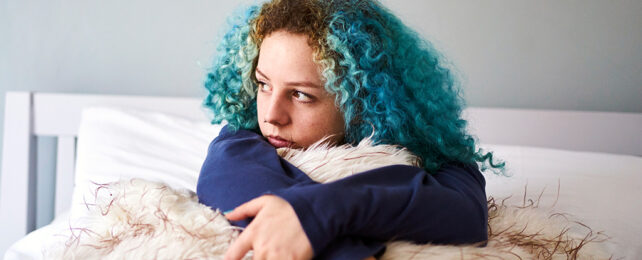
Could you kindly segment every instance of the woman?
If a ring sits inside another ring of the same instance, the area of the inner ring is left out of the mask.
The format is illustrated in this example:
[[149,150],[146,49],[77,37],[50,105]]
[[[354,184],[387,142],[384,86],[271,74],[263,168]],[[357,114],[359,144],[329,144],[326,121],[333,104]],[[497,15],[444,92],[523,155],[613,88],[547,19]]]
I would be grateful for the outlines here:
[[[252,248],[256,259],[360,259],[383,253],[385,241],[407,240],[419,243],[469,243],[482,242],[487,239],[487,212],[483,178],[477,166],[502,168],[492,163],[492,154],[478,151],[473,138],[465,132],[466,121],[460,118],[462,103],[452,75],[437,52],[377,2],[368,0],[330,1],[308,0],[275,0],[250,9],[225,36],[218,50],[220,54],[209,74],[205,85],[209,92],[204,104],[214,111],[213,123],[229,123],[212,143],[198,182],[197,193],[201,202],[214,208],[231,211],[225,215],[233,224],[247,227],[227,251],[226,259],[240,259]],[[378,143],[401,145],[421,158],[423,168],[396,165],[373,170],[327,184],[316,183],[299,170],[278,156],[275,147],[305,148],[326,137],[334,144],[357,143],[368,136]]]

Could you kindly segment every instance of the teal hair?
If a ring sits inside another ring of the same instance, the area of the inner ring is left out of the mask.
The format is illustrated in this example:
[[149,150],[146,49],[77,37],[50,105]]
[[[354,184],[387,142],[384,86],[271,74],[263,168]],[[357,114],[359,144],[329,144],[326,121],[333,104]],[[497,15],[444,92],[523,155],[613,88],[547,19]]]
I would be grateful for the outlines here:
[[[376,143],[399,145],[420,156],[424,170],[433,173],[446,163],[480,163],[482,170],[490,168],[502,171],[505,163],[494,163],[492,152],[484,152],[477,147],[475,138],[466,132],[467,121],[461,117],[464,104],[459,83],[443,56],[433,46],[404,24],[388,10],[375,1],[365,0],[318,1],[326,14],[324,18],[325,34],[317,61],[322,67],[326,90],[336,95],[336,104],[343,112],[346,125],[345,141],[352,144],[370,136]],[[260,7],[251,7],[241,18],[234,22],[223,38],[218,49],[219,55],[207,76],[205,85],[209,93],[204,104],[214,111],[213,123],[219,123],[225,119],[233,129],[249,129],[259,132],[256,114],[256,84],[252,76],[258,54],[259,43],[250,34],[254,27],[253,21],[260,12]]]
[[256,5],[246,10],[242,15],[232,16],[228,23],[232,26],[223,37],[217,49],[218,56],[215,60],[212,68],[208,73],[204,84],[208,94],[203,103],[205,107],[210,108],[213,112],[212,123],[218,124],[225,120],[232,129],[257,129],[258,125],[256,113],[256,83],[252,80],[259,49],[256,42],[250,38],[251,20],[257,16],[259,9]]

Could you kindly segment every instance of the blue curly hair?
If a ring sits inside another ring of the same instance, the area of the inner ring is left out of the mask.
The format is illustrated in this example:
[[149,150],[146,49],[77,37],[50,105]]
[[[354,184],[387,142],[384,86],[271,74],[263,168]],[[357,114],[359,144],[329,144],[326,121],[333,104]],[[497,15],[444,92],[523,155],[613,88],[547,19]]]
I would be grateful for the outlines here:
[[370,136],[376,143],[403,146],[420,158],[424,169],[431,174],[447,163],[480,164],[482,170],[491,168],[503,171],[504,163],[494,163],[492,152],[485,152],[477,147],[475,139],[466,132],[467,121],[461,118],[461,113],[464,106],[458,82],[442,56],[432,45],[406,26],[394,15],[375,0],[274,0],[245,10],[244,14],[233,17],[230,23],[231,27],[223,37],[217,51],[219,55],[207,75],[205,86],[209,93],[203,103],[214,112],[212,123],[221,123],[224,119],[232,129],[246,129],[259,132],[256,111],[257,82],[254,77],[261,41],[272,32],[279,30],[308,35],[310,45],[315,52],[315,61],[321,65],[326,90],[336,96],[335,103],[343,113],[345,121],[345,141],[352,144]]

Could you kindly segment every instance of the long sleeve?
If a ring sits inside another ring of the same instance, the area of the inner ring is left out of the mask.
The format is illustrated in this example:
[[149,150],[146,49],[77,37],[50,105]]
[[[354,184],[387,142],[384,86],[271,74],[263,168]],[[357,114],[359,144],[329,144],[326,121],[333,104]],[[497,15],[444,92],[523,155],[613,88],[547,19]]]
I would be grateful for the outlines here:
[[[313,181],[304,173],[277,155],[276,150],[259,135],[249,131],[230,132],[225,126],[219,136],[212,143],[200,174],[197,186],[197,192],[200,202],[214,208],[228,210],[266,193],[282,197],[292,205],[313,247],[316,259],[360,259],[381,251],[384,242],[392,240],[408,240],[420,243],[426,242],[441,243],[466,243],[486,240],[487,211],[483,177],[475,166],[448,165],[432,176],[419,168],[399,165],[381,168],[361,173],[332,183],[320,184]],[[232,223],[239,226],[246,226],[251,220]]]
[[[254,132],[241,130],[234,133],[224,126],[217,138],[210,144],[207,156],[200,173],[197,185],[197,194],[200,202],[211,207],[226,211],[234,208],[271,190],[276,190],[294,186],[315,183],[307,175],[278,156],[275,149]],[[385,247],[379,242],[369,241],[355,237],[335,238],[323,252],[315,251],[315,259],[362,259],[380,252]],[[244,227],[248,225],[251,220],[231,222],[234,225]]]
[[[267,191],[290,187],[296,184],[309,183],[314,183],[310,178],[297,168],[293,166],[279,156],[274,148],[257,134],[243,129],[233,133],[226,125],[221,131],[218,137],[212,141],[208,149],[208,154],[204,162],[198,179],[196,192],[201,203],[224,211],[230,210],[250,200],[260,196]],[[250,221],[241,221],[233,224],[245,227]]]
[[434,175],[430,175],[421,169],[415,167],[396,165],[372,170],[330,183],[320,184],[298,185],[272,192],[288,201],[294,208],[307,234],[315,248],[315,252],[319,252],[335,238],[345,236],[358,236],[380,241],[405,240],[419,243],[456,244],[480,242],[487,240],[487,209],[484,178],[475,166],[458,165],[452,164],[444,167]]

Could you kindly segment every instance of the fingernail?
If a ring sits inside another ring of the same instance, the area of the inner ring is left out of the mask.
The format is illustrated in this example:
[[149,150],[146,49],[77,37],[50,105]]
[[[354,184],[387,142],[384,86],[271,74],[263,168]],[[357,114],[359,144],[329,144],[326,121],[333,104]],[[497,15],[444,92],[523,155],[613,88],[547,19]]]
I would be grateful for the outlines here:
[[226,215],[233,211],[234,210],[230,210],[223,212],[224,215]]

